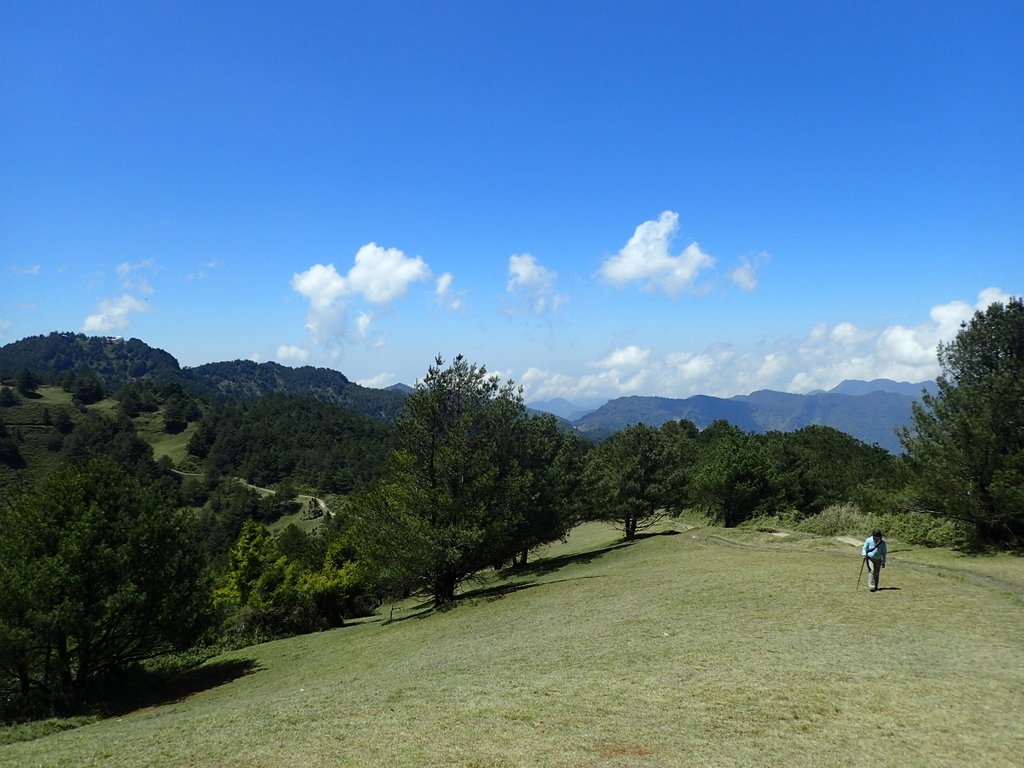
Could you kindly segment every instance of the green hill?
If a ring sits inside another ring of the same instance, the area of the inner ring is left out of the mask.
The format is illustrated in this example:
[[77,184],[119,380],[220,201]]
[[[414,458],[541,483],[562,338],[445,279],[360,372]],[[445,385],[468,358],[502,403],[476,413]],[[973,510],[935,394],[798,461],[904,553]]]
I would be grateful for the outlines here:
[[129,382],[144,381],[179,384],[190,391],[214,399],[252,400],[271,394],[288,394],[308,396],[326,403],[342,406],[363,416],[392,422],[402,408],[408,388],[374,389],[360,386],[335,370],[306,366],[292,368],[273,362],[258,363],[244,360],[203,364],[193,368],[181,368],[177,360],[167,352],[150,346],[139,340],[55,332],[44,336],[28,337],[0,347],[0,380],[11,379],[22,369],[30,370],[48,383],[55,383],[70,375],[88,372],[97,375],[110,395]]
[[971,558],[940,550],[915,550],[894,542],[880,593],[854,589],[860,559],[854,546],[836,540],[712,528],[686,529],[676,520],[677,535],[654,535],[623,546],[609,527],[586,524],[531,567],[478,586],[450,610],[432,613],[413,600],[354,626],[250,647],[215,658],[186,685],[119,717],[0,748],[0,766],[211,766],[224,767],[403,766],[805,766],[999,766],[1024,764],[1019,712],[1024,673],[1024,561],[1010,556]]

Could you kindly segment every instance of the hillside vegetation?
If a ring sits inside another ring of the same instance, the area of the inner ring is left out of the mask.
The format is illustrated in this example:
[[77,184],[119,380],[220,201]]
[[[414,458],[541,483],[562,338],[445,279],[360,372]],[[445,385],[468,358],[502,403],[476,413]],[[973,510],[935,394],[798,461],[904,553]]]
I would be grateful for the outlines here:
[[859,558],[850,544],[805,535],[777,536],[751,529],[693,528],[673,519],[652,535],[625,546],[607,525],[585,524],[532,565],[467,587],[453,609],[435,612],[412,600],[350,627],[249,647],[211,660],[188,684],[132,713],[0,749],[1,766],[236,766],[250,768],[329,766],[737,766],[772,765],[838,767],[865,765],[865,744],[888,765],[997,767],[1024,764],[1018,705],[1024,685],[1024,562],[1010,555],[976,560],[944,550],[916,550],[894,541],[881,592],[855,588]]
[[400,412],[406,393],[395,389],[382,390],[363,387],[350,381],[338,371],[310,366],[292,368],[273,362],[258,363],[241,360],[206,364],[192,368],[182,368],[176,359],[164,350],[151,347],[139,340],[55,332],[44,336],[29,337],[0,347],[0,380],[12,377],[20,370],[30,370],[47,383],[67,383],[81,377],[94,378],[110,395],[131,382],[145,381],[179,386],[193,394],[212,399],[252,400],[271,394],[291,394],[305,396],[345,408],[368,417],[390,421]]

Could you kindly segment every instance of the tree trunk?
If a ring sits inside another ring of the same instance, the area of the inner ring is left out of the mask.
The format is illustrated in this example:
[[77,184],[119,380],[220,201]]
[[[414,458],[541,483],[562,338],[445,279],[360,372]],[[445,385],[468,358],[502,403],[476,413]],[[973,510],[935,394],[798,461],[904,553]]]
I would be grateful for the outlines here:
[[73,690],[73,680],[71,668],[70,656],[67,645],[67,637],[64,633],[60,633],[57,638],[56,647],[58,658],[62,690],[66,696],[71,694]]
[[434,579],[433,593],[435,602],[438,606],[450,603],[454,601],[455,589],[457,584],[457,580],[453,574],[442,574]]

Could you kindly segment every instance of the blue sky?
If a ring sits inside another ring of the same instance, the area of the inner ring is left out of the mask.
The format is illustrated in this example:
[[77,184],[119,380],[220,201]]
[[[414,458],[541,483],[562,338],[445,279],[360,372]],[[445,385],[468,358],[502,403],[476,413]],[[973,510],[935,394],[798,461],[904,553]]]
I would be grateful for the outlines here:
[[12,2],[0,13],[0,344],[56,330],[138,338],[172,354],[185,366],[236,359],[331,367],[370,387],[417,381],[435,357],[459,354],[525,386],[527,399],[744,394],[760,388],[805,392],[851,378],[919,381],[936,376],[935,348],[978,308],[1024,291],[1024,6],[1017,2],[244,2]]

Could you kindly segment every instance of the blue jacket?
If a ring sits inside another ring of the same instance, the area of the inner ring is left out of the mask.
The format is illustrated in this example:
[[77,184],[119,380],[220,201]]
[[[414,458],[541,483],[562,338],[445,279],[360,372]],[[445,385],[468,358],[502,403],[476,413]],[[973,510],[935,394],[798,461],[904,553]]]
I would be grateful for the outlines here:
[[862,556],[885,563],[887,552],[887,544],[885,540],[881,539],[876,543],[870,535],[865,541],[862,547]]

